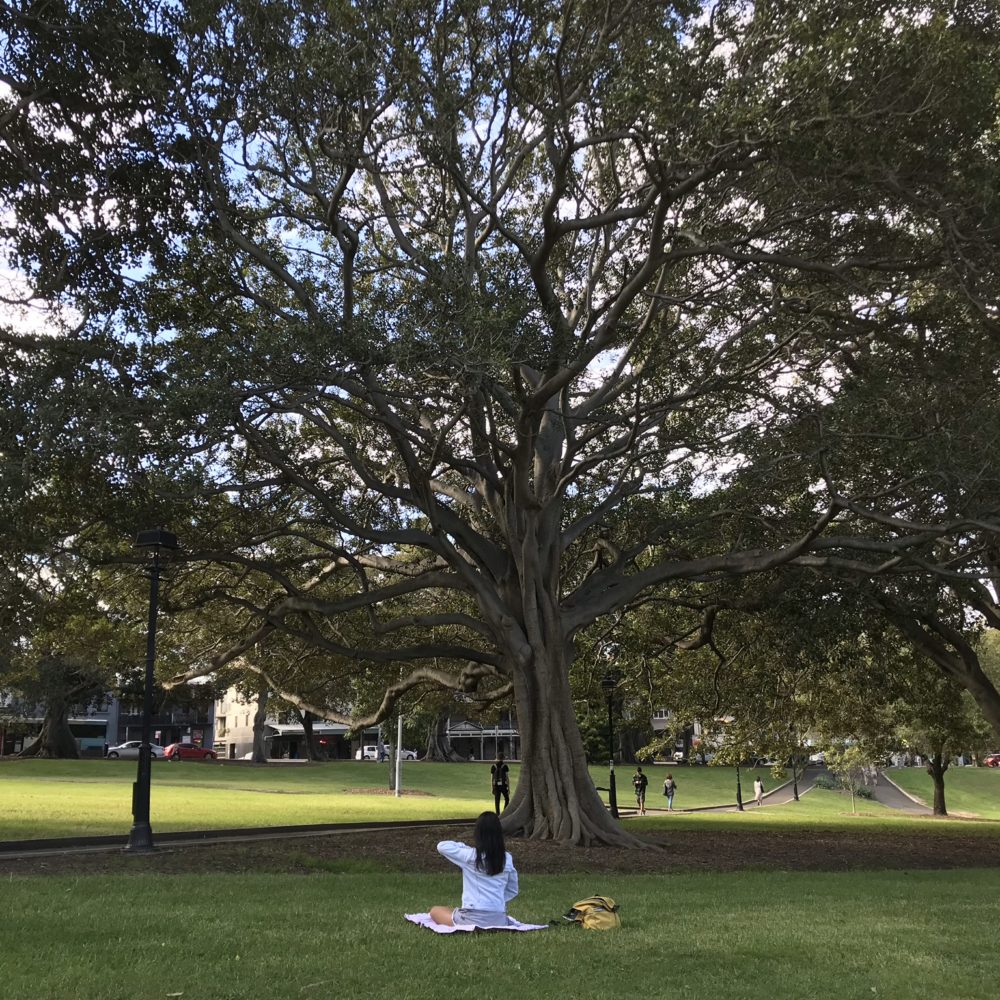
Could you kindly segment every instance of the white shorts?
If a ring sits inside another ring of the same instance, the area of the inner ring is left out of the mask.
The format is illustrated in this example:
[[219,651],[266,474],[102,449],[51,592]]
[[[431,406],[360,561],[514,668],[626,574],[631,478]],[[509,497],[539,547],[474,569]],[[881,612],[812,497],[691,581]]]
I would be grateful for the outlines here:
[[453,911],[452,917],[454,926],[492,928],[507,926],[508,920],[505,912],[459,907]]

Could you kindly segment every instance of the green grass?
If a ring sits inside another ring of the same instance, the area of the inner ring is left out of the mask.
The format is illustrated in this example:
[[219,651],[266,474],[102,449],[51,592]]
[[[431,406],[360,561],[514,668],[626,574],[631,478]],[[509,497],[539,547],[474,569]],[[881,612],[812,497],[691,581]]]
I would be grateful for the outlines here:
[[803,795],[798,803],[759,808],[749,805],[743,813],[677,813],[628,819],[630,829],[651,833],[661,833],[670,829],[691,829],[714,831],[739,829],[748,834],[756,832],[790,832],[797,828],[816,832],[835,831],[847,834],[889,833],[904,836],[972,836],[997,837],[1000,833],[1000,824],[994,821],[974,822],[958,818],[941,819],[909,814],[886,807],[875,801],[856,798],[856,813],[852,812],[850,793],[815,789]]
[[[405,763],[403,788],[426,794],[400,797],[359,793],[350,789],[385,789],[388,782],[388,764],[346,761],[319,765],[278,764],[260,767],[208,762],[158,763],[154,763],[151,808],[153,829],[158,831],[320,823],[462,818],[471,817],[491,805],[489,763],[459,764]],[[0,840],[122,833],[130,827],[132,783],[136,773],[135,761],[0,761]],[[735,798],[735,775],[731,768],[673,768],[679,788],[675,806],[689,807],[726,803]],[[666,767],[649,766],[649,805],[659,805]],[[631,786],[632,767],[618,769],[619,802],[624,806],[634,803]],[[608,786],[607,768],[591,768],[596,786]],[[519,767],[511,765],[511,781],[516,783]]]
[[[947,811],[977,816],[988,819],[1000,820],[1000,768],[965,767],[961,768],[949,768],[945,773],[945,798]],[[928,805],[933,804],[933,787],[931,779],[924,768],[911,767],[888,770],[888,776],[905,791],[920,798]]]
[[[483,767],[414,764],[404,769],[404,789],[416,789],[429,794],[400,797],[356,793],[353,789],[385,789],[389,766],[372,762],[347,762],[322,765],[276,765],[263,767],[193,762],[177,764],[158,762],[154,765],[151,801],[151,821],[155,831],[428,818],[454,818],[472,816],[483,808]],[[0,763],[0,840],[119,833],[130,825],[132,784],[137,769],[134,761],[20,761]],[[487,769],[484,786],[490,790]]]
[[[666,800],[662,793],[664,779],[669,772],[678,784],[674,802],[675,809],[690,809],[736,803],[736,773],[734,767],[646,765],[642,764],[643,772],[648,776],[647,807],[665,808]],[[631,781],[635,768],[629,764],[616,767],[617,798],[621,806],[633,806],[635,802]],[[755,769],[742,768],[741,773],[742,791],[745,800],[752,798],[753,780],[759,773],[768,791],[783,783],[771,777],[769,768]],[[598,787],[606,787],[609,783],[608,767],[591,767],[591,773]]]
[[622,876],[526,876],[512,912],[521,919],[543,922],[594,891],[613,895],[622,904],[623,928],[606,934],[562,927],[534,934],[439,936],[404,923],[402,913],[454,900],[460,884],[454,875],[384,875],[320,872],[308,876],[262,875],[18,877],[3,881],[5,923],[0,954],[0,990],[4,997],[85,998],[92,1000],[149,1000],[171,996],[225,1000],[354,997],[401,1000],[467,1000],[496,994],[546,1000],[582,997],[844,1000],[947,997],[951,1000],[985,1000],[996,995],[1000,958],[992,939],[1000,870],[818,874],[750,872],[730,875]]
[[[407,764],[404,768],[404,789],[426,793],[398,798],[381,794],[359,794],[356,789],[385,789],[389,766],[372,762],[339,762],[321,765],[273,765],[262,767],[205,763],[157,763],[154,767],[152,798],[153,831],[322,823],[468,818],[491,806],[488,764]],[[131,824],[131,788],[136,769],[133,761],[37,761],[0,761],[0,841],[81,835],[125,835]],[[849,797],[817,790],[786,806],[748,807],[743,814],[693,813],[654,814],[628,821],[653,832],[674,827],[705,829],[780,830],[796,826],[850,830],[997,835],[996,822],[934,821],[903,814],[858,798],[858,815],[851,814]],[[690,807],[731,802],[735,797],[735,777],[732,768],[693,767],[672,769],[679,786],[675,806]],[[949,807],[1000,820],[1000,808],[988,809],[991,794],[1000,793],[1000,772],[968,769],[949,775]],[[650,767],[649,806],[659,806],[666,767]],[[619,802],[623,807],[633,805],[629,767],[618,771]],[[607,769],[591,768],[596,785],[607,787]],[[959,783],[965,784],[976,808],[960,803]],[[918,780],[922,773],[912,768],[903,774]],[[516,781],[518,769],[514,764],[511,778]],[[769,789],[777,783],[765,776]],[[744,772],[750,785],[753,772]]]

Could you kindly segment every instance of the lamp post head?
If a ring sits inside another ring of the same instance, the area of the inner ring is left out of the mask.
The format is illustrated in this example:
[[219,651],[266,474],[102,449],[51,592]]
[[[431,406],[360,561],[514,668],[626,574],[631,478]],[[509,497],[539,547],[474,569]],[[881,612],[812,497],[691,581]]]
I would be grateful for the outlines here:
[[612,695],[617,685],[618,681],[617,675],[612,672],[608,672],[601,680],[601,685],[606,697],[610,698]]
[[162,528],[157,528],[138,532],[134,547],[145,548],[176,550],[180,546],[176,535]]

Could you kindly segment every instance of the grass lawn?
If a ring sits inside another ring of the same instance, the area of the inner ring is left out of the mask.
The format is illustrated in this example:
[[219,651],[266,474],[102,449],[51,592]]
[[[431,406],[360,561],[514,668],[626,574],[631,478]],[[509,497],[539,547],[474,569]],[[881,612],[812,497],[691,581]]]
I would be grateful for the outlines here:
[[850,795],[846,792],[812,789],[797,802],[759,808],[749,804],[743,813],[680,813],[652,815],[628,820],[630,828],[655,832],[671,829],[731,830],[738,826],[745,831],[778,832],[804,826],[817,831],[824,830],[875,832],[896,832],[903,834],[942,836],[954,835],[995,837],[1000,835],[1000,822],[972,822],[962,819],[939,819],[908,814],[859,797],[855,801],[856,812],[852,812]]
[[[949,812],[968,814],[1000,821],[1000,768],[973,767],[953,768],[945,771],[945,794],[946,806]],[[886,773],[899,787],[921,799],[930,806],[933,802],[933,783],[925,768],[892,768]]]
[[[210,762],[158,763],[154,763],[151,808],[153,829],[158,831],[341,822],[472,817],[492,804],[488,763],[446,764],[416,762],[404,764],[403,789],[423,794],[396,797],[370,793],[388,787],[388,764],[347,761],[318,765],[278,764],[263,766]],[[131,788],[136,772],[135,761],[84,761],[0,760],[0,840],[126,833],[131,823]],[[679,785],[675,806],[687,808],[730,802],[735,798],[735,772],[730,768],[684,767],[671,769]],[[649,805],[659,805],[666,766],[651,766],[644,769],[650,778]],[[624,806],[634,803],[631,786],[632,767],[618,769],[619,802]],[[596,786],[608,786],[607,768],[591,768]],[[516,783],[519,766],[511,765],[511,782]],[[752,783],[752,772],[744,771],[748,785]]]
[[823,873],[749,872],[721,875],[557,875],[525,877],[511,912],[521,919],[545,923],[575,900],[598,890],[621,902],[624,928],[607,934],[562,927],[533,934],[435,935],[405,923],[400,914],[455,900],[457,875],[371,874],[349,871],[309,875],[187,875],[15,876],[3,881],[5,919],[0,957],[0,992],[3,996],[116,1000],[176,997],[227,1000],[343,997],[469,1000],[498,993],[535,1000],[599,997],[836,1000],[937,998],[976,1000],[996,997],[1000,956],[992,941],[1000,871]]

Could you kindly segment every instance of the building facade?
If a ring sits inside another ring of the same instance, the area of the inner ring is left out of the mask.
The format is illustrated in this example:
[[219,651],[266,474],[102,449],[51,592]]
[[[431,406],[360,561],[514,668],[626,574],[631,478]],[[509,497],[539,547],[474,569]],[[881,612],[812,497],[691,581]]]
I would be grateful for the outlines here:
[[[84,712],[77,713],[68,718],[69,726],[82,757],[103,757],[107,748],[131,740],[141,739],[143,722],[141,705],[128,704],[109,694],[100,703]],[[199,704],[180,706],[165,702],[156,708],[151,720],[151,741],[162,746],[175,742],[191,742],[204,746],[212,746],[214,741],[214,705],[208,700]],[[7,726],[0,720],[0,755],[14,755],[29,747],[37,738],[43,723],[43,709],[39,706],[24,711],[23,705]],[[0,718],[4,715],[4,699],[0,695]],[[14,701],[7,699],[8,706],[12,706]]]

